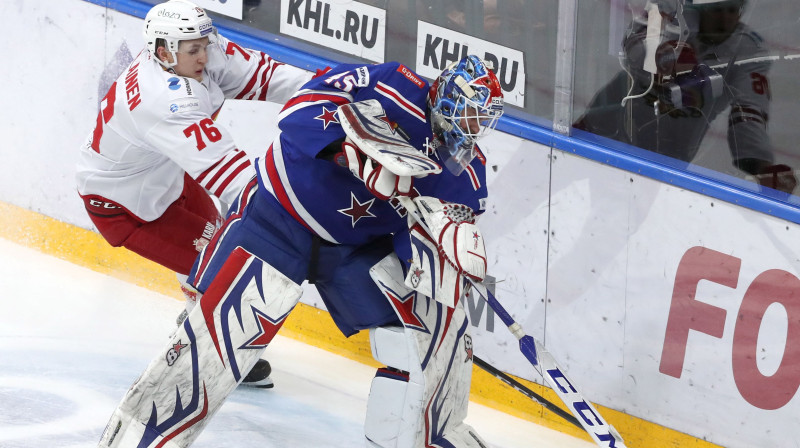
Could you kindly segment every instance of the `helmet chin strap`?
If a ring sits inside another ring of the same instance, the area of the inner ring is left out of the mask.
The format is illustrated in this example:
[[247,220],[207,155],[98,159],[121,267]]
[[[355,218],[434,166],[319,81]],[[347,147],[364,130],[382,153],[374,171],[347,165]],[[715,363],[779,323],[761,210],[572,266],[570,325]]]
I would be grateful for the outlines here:
[[173,51],[169,49],[170,44],[167,41],[167,46],[163,47],[157,47],[162,48],[172,56],[172,62],[171,63],[161,59],[158,54],[156,48],[156,54],[153,55],[159,64],[166,69],[172,69],[176,65],[178,60],[177,49]]
[[[166,69],[172,69],[177,63],[177,58],[175,57],[173,58],[173,62],[171,63],[164,61],[157,57],[156,58],[157,60],[160,65]],[[174,53],[172,54],[176,56]]]

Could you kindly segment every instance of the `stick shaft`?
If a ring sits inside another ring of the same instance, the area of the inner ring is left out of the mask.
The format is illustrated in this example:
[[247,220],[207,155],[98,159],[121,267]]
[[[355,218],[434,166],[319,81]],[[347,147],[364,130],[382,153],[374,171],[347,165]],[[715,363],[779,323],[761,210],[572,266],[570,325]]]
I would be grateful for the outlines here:
[[562,409],[542,396],[538,394],[506,373],[496,368],[484,360],[476,356],[473,356],[474,364],[491,375],[499,379],[508,385],[537,403],[541,405],[550,411],[561,417],[578,428],[583,429],[577,419],[568,412]]

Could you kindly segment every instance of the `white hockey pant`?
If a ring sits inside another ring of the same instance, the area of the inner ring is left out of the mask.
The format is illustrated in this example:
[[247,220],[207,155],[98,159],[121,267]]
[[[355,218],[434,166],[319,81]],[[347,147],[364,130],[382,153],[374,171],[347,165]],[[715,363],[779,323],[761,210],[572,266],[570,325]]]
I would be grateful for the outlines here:
[[472,345],[467,317],[461,302],[450,308],[407,288],[403,283],[403,277],[396,257],[391,256],[378,263],[371,272],[378,285],[391,302],[403,323],[404,327],[381,327],[370,330],[370,339],[373,357],[388,366],[378,370],[372,382],[367,408],[365,431],[368,447],[402,448],[440,447],[445,448],[482,448],[488,446],[471,427],[463,422],[467,412],[472,369]]
[[269,265],[240,247],[233,251],[217,274],[202,298],[163,349],[129,390],[112,416],[101,439],[99,447],[128,448],[186,448],[197,438],[210,419],[259,358],[301,296],[301,288]]

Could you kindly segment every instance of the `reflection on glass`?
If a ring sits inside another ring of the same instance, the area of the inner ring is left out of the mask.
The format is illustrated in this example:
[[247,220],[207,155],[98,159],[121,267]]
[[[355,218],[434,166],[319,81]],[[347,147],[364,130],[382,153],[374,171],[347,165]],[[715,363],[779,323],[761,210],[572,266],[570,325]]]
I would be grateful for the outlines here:
[[[371,61],[322,42],[304,40],[281,33],[281,23],[291,17],[301,17],[304,26],[314,27],[325,22],[325,6],[336,2],[358,12],[360,5],[367,5],[385,10],[385,31],[386,39],[384,60],[399,61],[418,71],[417,62],[423,53],[432,50],[418,43],[419,36],[424,34],[419,28],[420,21],[489,42],[498,48],[495,72],[500,78],[506,92],[524,92],[524,98],[518,101],[520,110],[535,117],[552,120],[553,108],[553,90],[555,67],[558,0],[362,0],[347,2],[337,2],[329,0],[243,0],[243,17],[241,21],[212,14],[215,20],[233,22],[281,36],[282,42],[303,50],[315,52],[344,61]],[[433,39],[441,38],[434,52],[455,52],[455,42],[448,36],[437,36]],[[503,58],[510,50],[517,51],[522,55],[519,59]],[[443,48],[444,39],[450,39],[450,47]],[[462,55],[460,49],[452,60],[458,60]]]
[[[752,29],[743,19],[747,4],[746,0],[687,0],[630,1],[612,0],[607,4],[611,25],[624,11],[627,21],[616,21],[625,31],[609,28],[608,35],[622,34],[619,62],[622,68],[603,86],[595,92],[574,125],[578,128],[684,161],[696,163],[721,171],[757,180],[762,185],[792,193],[797,183],[788,159],[779,163],[768,130],[772,93],[769,79],[774,61],[780,59],[761,35]],[[700,154],[705,146],[720,151],[719,141],[727,141],[728,167],[722,166],[720,154]],[[727,123],[723,123],[715,118],[727,116]],[[584,44],[579,35],[578,47]]]
[[[552,120],[554,89],[558,0],[417,0],[414,19],[478,38],[503,48],[518,51],[524,55],[523,60],[498,60],[495,70],[506,94],[507,101],[506,106],[511,106],[546,120]],[[524,92],[524,99],[515,98],[516,92]],[[388,15],[392,14],[393,2],[389,7]],[[393,55],[392,49],[390,41],[388,52]],[[404,43],[397,42],[397,50]],[[515,62],[521,65],[514,69]]]

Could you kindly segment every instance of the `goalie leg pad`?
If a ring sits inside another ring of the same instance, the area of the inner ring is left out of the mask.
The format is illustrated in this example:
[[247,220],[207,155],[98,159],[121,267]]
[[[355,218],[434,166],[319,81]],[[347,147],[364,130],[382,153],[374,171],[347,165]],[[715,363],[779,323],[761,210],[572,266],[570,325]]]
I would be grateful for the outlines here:
[[162,446],[173,448],[185,448],[193,442],[230,393],[257,361],[301,296],[301,288],[259,258],[239,247],[233,251],[209,286],[202,298],[166,346],[129,390],[113,415],[101,439],[99,448],[144,448]]
[[407,337],[405,329],[401,327],[381,327],[370,330],[370,341],[373,357],[381,363],[385,363],[389,367],[378,369],[372,382],[368,399],[365,426],[365,436],[374,446],[385,447],[414,447],[421,428],[424,397],[424,384],[420,383],[420,379],[425,379],[422,373],[416,345],[412,338]]
[[449,308],[404,286],[400,261],[392,253],[371,269],[371,275],[403,323],[403,327],[381,327],[370,331],[373,356],[389,367],[378,370],[373,382],[368,401],[365,434],[371,444],[385,448],[414,448],[422,446],[472,448],[487,446],[471,427],[463,423],[467,410],[472,369],[472,344],[467,317],[461,302],[457,302],[455,308]]

